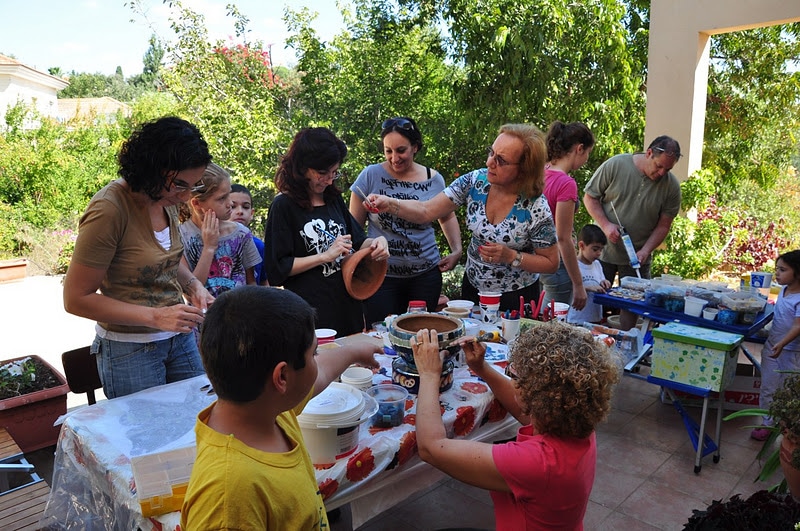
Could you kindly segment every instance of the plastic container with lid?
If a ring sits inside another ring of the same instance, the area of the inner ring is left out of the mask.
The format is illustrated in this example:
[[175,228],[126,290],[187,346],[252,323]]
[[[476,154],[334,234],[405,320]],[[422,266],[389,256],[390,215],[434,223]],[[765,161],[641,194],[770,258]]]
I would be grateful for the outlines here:
[[686,296],[684,299],[685,302],[684,307],[684,313],[691,316],[696,317],[700,316],[704,308],[708,303],[706,300],[699,298],[691,296]]
[[427,303],[423,300],[410,300],[408,306],[407,313],[422,313],[427,312]]

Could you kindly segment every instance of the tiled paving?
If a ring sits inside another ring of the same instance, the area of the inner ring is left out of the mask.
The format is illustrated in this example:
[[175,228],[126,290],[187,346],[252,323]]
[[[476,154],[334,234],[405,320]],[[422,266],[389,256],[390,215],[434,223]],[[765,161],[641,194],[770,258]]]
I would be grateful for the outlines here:
[[[721,462],[714,464],[710,455],[704,458],[701,473],[694,475],[694,450],[680,417],[672,406],[661,404],[658,387],[641,380],[625,377],[616,389],[611,417],[598,428],[598,460],[596,478],[584,524],[587,530],[681,530],[694,509],[702,509],[715,499],[722,499],[738,493],[745,497],[781,480],[780,470],[769,484],[752,482],[761,467],[754,457],[762,444],[749,439],[749,430],[740,429],[752,422],[746,418],[722,423]],[[93,323],[63,313],[59,277],[29,277],[23,282],[0,285],[0,300],[14,300],[16,305],[0,306],[0,318],[5,330],[16,332],[5,336],[0,351],[2,355],[37,353],[61,369],[60,352],[87,344],[93,337]],[[425,491],[417,494],[359,527],[357,531],[430,530],[449,528],[494,529],[493,507],[488,493],[453,480],[444,480]],[[49,480],[52,475],[53,448],[38,451],[30,456],[41,476]],[[344,509],[340,518],[331,525],[334,531],[351,530],[348,511]],[[68,407],[85,404],[85,395],[69,394]],[[707,420],[707,431],[711,432],[717,417],[714,409]],[[699,422],[700,408],[686,408]],[[758,346],[750,350],[758,355]],[[49,333],[42,333],[43,324]]]

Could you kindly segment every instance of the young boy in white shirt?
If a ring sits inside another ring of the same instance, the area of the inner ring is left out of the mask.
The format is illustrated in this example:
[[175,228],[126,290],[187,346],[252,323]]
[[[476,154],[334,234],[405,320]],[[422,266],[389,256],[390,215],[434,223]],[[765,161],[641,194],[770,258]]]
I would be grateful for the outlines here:
[[570,307],[567,318],[568,323],[582,324],[584,322],[598,323],[602,321],[603,315],[602,305],[594,302],[593,293],[605,293],[611,286],[610,282],[605,279],[599,258],[607,242],[607,237],[599,226],[592,224],[588,224],[580,230],[578,245],[579,249],[578,256],[578,263],[582,276],[584,286],[589,296],[586,306],[580,311]]

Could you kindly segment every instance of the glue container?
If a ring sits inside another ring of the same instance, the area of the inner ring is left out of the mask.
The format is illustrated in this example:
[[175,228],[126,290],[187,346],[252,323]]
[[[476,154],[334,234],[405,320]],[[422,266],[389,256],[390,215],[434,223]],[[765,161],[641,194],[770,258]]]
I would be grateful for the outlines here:
[[630,261],[632,267],[637,270],[637,275],[640,268],[640,263],[637,256],[635,249],[630,236],[624,228],[620,226],[619,230],[621,238]]

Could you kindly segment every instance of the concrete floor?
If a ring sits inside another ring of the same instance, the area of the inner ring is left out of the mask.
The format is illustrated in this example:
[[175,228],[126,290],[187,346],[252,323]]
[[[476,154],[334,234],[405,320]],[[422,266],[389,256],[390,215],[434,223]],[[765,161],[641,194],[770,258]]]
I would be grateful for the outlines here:
[[[752,482],[761,468],[755,457],[762,444],[749,438],[748,419],[722,422],[721,460],[714,464],[710,455],[704,458],[701,473],[694,474],[694,449],[679,415],[672,406],[661,403],[658,387],[634,378],[623,378],[616,391],[611,416],[598,429],[598,461],[596,478],[584,524],[586,529],[611,530],[681,530],[694,509],[705,508],[712,500],[725,499],[737,493],[744,497],[781,481],[780,470],[769,484]],[[4,339],[0,349],[0,359],[38,353],[62,371],[60,352],[89,344],[94,336],[93,323],[64,313],[61,303],[61,277],[28,277],[24,281],[0,284],[0,318]],[[427,530],[447,528],[494,528],[493,507],[488,493],[453,480],[444,480],[425,491],[417,494],[359,527],[357,531]],[[53,451],[52,447],[27,455],[40,475],[49,481],[52,476]],[[352,529],[348,511],[345,507],[331,527],[336,531]],[[68,395],[68,408],[86,404],[85,395]],[[716,417],[714,412],[709,414],[708,431],[712,432]],[[699,408],[687,408],[699,423]],[[757,345],[749,345],[756,355],[760,350]]]

